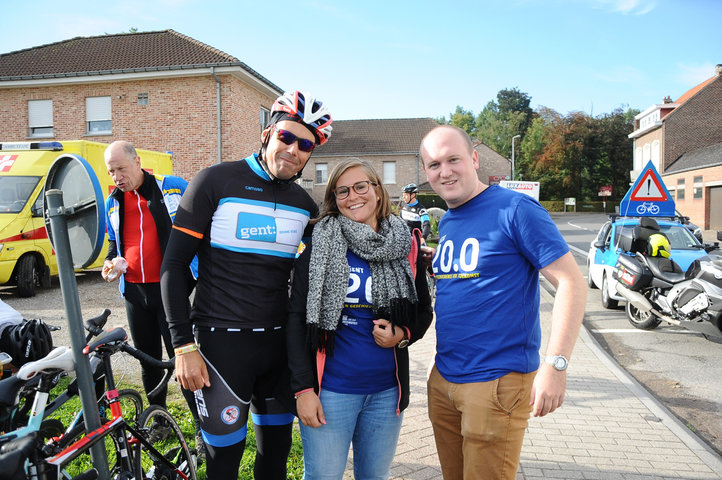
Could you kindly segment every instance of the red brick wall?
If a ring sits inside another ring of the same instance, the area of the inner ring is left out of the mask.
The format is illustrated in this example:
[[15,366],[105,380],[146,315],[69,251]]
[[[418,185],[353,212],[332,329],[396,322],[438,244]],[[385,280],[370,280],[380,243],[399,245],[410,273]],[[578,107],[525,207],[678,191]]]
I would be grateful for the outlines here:
[[[174,155],[174,173],[190,180],[200,169],[217,162],[216,82],[211,75],[204,76],[91,84],[82,84],[28,88],[0,89],[0,141],[28,141],[28,100],[53,99],[54,137],[49,140],[64,140],[85,139],[107,143],[121,139],[130,141],[138,148],[161,151],[172,151]],[[274,100],[247,86],[231,75],[221,75],[222,161],[241,159],[259,148],[260,141],[260,106],[270,107]],[[112,135],[86,135],[85,118],[85,97],[111,95],[112,109]],[[138,105],[137,97],[139,93],[148,93],[149,105]]]
[[[676,208],[684,215],[690,217],[691,221],[704,229],[709,229],[709,208],[708,187],[704,184],[707,182],[719,182],[722,177],[722,166],[717,166],[677,174],[665,175],[662,179],[668,188],[675,188],[671,192],[675,198]],[[702,176],[702,198],[694,198],[694,176]],[[683,178],[685,183],[685,197],[682,201],[677,199],[676,188],[678,179]]]
[[[360,155],[359,158],[369,161],[383,181],[383,162],[387,162],[392,161],[396,162],[396,182],[391,184],[385,183],[384,186],[392,199],[398,199],[401,195],[401,189],[406,185],[410,183],[422,183],[427,180],[419,162],[418,166],[419,172],[417,182],[417,163],[415,155],[376,155],[368,156]],[[316,167],[316,163],[327,163],[329,177],[334,167],[342,160],[351,157],[339,156],[321,156],[313,155],[304,169],[302,179],[312,179],[314,182],[313,189],[307,191],[317,203],[321,203],[326,188],[326,184],[315,184]],[[319,154],[324,147],[319,147]]]
[[722,142],[722,75],[717,78],[664,119],[664,140],[663,161],[665,168],[686,152]]

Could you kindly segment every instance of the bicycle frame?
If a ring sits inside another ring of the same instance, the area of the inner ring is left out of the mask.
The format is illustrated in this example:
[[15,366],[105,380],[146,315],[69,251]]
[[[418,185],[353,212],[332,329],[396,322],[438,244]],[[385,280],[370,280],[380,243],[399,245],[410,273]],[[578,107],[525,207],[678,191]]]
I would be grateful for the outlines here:
[[[170,378],[173,362],[161,362],[129,346],[126,341],[127,335],[124,330],[119,328],[106,331],[101,328],[111,311],[106,310],[102,315],[86,322],[86,328],[92,333],[86,338],[87,342],[96,334],[95,341],[85,347],[83,353],[88,354],[95,352],[96,366],[98,361],[102,363],[107,389],[105,396],[110,406],[111,420],[101,426],[49,458],[39,458],[37,453],[26,460],[25,465],[28,478],[40,480],[56,480],[61,474],[62,468],[110,434],[113,440],[122,471],[133,474],[133,456],[129,454],[131,446],[136,445],[138,456],[142,445],[168,467],[183,478],[187,478],[186,474],[174,466],[172,462],[164,457],[139,431],[129,425],[123,417],[119,395],[113,374],[111,356],[118,351],[125,351],[144,363],[153,363],[166,369],[166,375],[156,389],[161,388]],[[39,431],[46,414],[55,409],[73,395],[66,392],[50,404],[51,408],[47,411],[49,392],[52,387],[52,380],[63,371],[72,371],[74,367],[71,350],[67,347],[59,347],[43,359],[25,365],[18,373],[18,378],[29,380],[37,375],[41,375],[39,388],[36,392],[29,418],[28,425],[0,436],[0,440],[8,441],[29,435]],[[78,423],[81,417],[76,416],[74,424]]]

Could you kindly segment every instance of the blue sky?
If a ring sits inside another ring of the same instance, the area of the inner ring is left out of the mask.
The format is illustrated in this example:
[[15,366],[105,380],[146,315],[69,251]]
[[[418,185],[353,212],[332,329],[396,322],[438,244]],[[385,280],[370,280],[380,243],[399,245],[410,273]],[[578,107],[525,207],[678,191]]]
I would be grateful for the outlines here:
[[196,0],[56,1],[3,1],[1,53],[83,36],[127,32],[132,26],[142,31],[173,29],[234,56],[283,89],[306,89],[326,102],[336,120],[448,116],[459,105],[477,114],[502,89],[515,87],[531,96],[533,109],[544,105],[559,112],[582,111],[597,116],[619,107],[645,109],[668,95],[675,99],[695,85],[714,75],[715,64],[722,64],[722,0],[564,0],[392,1],[363,0],[353,1],[314,0],[236,1]]

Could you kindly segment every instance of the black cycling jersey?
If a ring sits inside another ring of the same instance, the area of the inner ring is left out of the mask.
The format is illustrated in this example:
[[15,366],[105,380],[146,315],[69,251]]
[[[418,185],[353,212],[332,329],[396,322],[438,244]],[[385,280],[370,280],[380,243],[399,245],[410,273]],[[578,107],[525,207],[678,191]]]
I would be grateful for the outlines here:
[[404,204],[401,210],[401,218],[405,220],[412,232],[414,228],[418,228],[422,232],[422,236],[425,241],[430,232],[430,221],[428,213],[424,206],[417,201],[412,204]]
[[237,328],[265,328],[285,325],[288,296],[288,280],[299,244],[304,236],[310,236],[309,219],[318,215],[318,207],[299,184],[271,181],[258,162],[257,155],[242,160],[215,165],[198,173],[183,196],[175,218],[163,265],[164,300],[175,347],[194,341],[187,311],[173,299],[174,278],[187,267],[194,254],[198,254],[199,276],[190,320],[198,326]]

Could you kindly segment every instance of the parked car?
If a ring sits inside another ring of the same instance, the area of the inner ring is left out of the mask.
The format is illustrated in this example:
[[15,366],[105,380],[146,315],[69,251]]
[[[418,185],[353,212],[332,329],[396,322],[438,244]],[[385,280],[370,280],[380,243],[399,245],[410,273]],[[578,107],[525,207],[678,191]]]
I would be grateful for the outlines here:
[[[606,308],[616,308],[619,301],[625,300],[616,290],[616,282],[612,277],[612,272],[616,264],[620,251],[618,245],[620,237],[624,230],[631,231],[639,222],[639,218],[621,217],[612,217],[601,227],[597,236],[591,243],[587,258],[588,276],[588,285],[592,288],[597,288],[601,290],[602,305]],[[661,232],[668,237],[672,251],[671,257],[685,272],[694,260],[705,256],[714,246],[702,244],[686,225],[674,220],[657,219]]]

